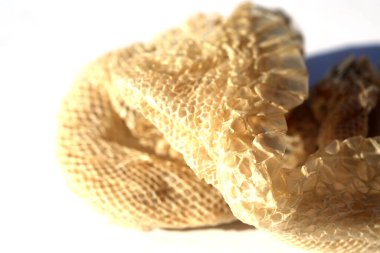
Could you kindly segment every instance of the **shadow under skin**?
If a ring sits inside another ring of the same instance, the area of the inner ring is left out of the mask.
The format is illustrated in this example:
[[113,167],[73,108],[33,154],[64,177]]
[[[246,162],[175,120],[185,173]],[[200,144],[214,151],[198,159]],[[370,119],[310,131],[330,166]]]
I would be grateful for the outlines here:
[[231,223],[223,224],[215,226],[207,226],[194,228],[176,229],[163,229],[161,230],[170,231],[189,231],[208,230],[217,230],[234,231],[238,231],[253,230],[257,229],[255,227],[244,223],[240,221],[237,220]]
[[256,229],[255,227],[244,223],[240,221],[235,221],[233,222],[228,224],[224,224],[214,227],[215,228],[221,229],[224,230],[232,230],[239,231],[248,230],[252,230]]

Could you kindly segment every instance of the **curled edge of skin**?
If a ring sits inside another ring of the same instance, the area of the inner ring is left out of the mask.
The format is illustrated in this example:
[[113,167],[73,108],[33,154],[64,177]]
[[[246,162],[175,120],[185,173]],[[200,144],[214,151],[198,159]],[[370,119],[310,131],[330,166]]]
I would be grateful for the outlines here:
[[[249,4],[245,4],[238,7],[229,18],[210,21],[206,18],[199,24],[199,17],[195,20],[190,20],[183,30],[175,30],[162,36],[152,43],[156,48],[142,57],[121,63],[126,69],[133,68],[127,73],[120,73],[114,76],[133,86],[121,85],[115,88],[117,94],[125,96],[124,100],[126,104],[133,93],[135,103],[130,103],[158,128],[174,149],[183,154],[186,161],[196,174],[219,189],[236,217],[246,223],[278,233],[286,237],[293,236],[313,244],[349,240],[360,233],[368,248],[374,245],[378,228],[376,214],[366,216],[362,214],[376,210],[377,206],[363,206],[368,195],[361,193],[362,181],[355,179],[353,172],[341,173],[330,180],[329,184],[338,185],[342,182],[353,187],[353,202],[336,196],[337,191],[326,191],[325,175],[332,171],[327,161],[351,151],[361,157],[361,148],[348,149],[352,143],[358,142],[376,149],[377,139],[350,139],[334,142],[339,149],[331,156],[332,146],[328,145],[327,149],[308,157],[304,165],[294,167],[287,164],[284,154],[288,153],[286,114],[305,100],[308,93],[307,73],[302,53],[302,48],[298,34],[289,25],[288,19],[271,11]],[[365,163],[363,158],[350,161],[355,164]],[[177,45],[175,37],[187,42]],[[177,58],[178,51],[184,54],[184,58]],[[377,172],[379,166],[370,167]],[[373,151],[376,158],[379,151]],[[360,204],[352,207],[349,203]]]
[[[289,166],[289,156],[273,156],[273,160],[259,165],[267,172],[260,186],[268,192],[269,200],[262,203],[259,195],[250,189],[255,183],[253,179],[247,184],[245,180],[239,187],[226,183],[243,177],[239,171],[227,168],[220,175],[221,188],[227,202],[239,207],[233,209],[235,215],[244,221],[277,233],[287,240],[304,247],[316,250],[327,250],[357,252],[378,252],[380,235],[380,201],[380,139],[377,127],[379,105],[378,105],[380,82],[379,75],[365,58],[356,59],[348,58],[335,68],[327,79],[323,81],[313,89],[311,103],[317,119],[326,118],[320,123],[319,136],[317,131],[314,137],[320,148],[298,161],[299,166]],[[309,123],[306,116],[297,122],[304,125]],[[310,124],[304,131],[315,132]],[[311,123],[319,124],[315,120]],[[317,145],[310,142],[311,146]],[[230,195],[235,192],[235,196]]]
[[[290,110],[304,101],[308,92],[307,73],[303,57],[300,34],[290,26],[288,18],[278,12],[271,11],[248,3],[240,6],[227,18],[200,16],[193,17],[181,28],[171,30],[163,34],[147,45],[149,49],[133,58],[119,56],[116,61],[110,64],[112,84],[109,89],[116,104],[125,105],[138,111],[161,131],[172,147],[184,156],[186,163],[193,169],[197,176],[212,184],[221,191],[237,218],[256,226],[262,224],[256,221],[262,219],[261,214],[252,214],[249,220],[240,213],[242,196],[237,197],[235,190],[255,195],[254,206],[276,207],[279,196],[286,195],[279,192],[272,192],[266,181],[272,172],[271,168],[286,149],[285,134],[287,130],[285,114]],[[247,175],[255,181],[250,189],[239,188],[241,183],[248,184]],[[242,176],[238,180],[227,173],[239,170]],[[288,205],[284,200],[283,207]]]

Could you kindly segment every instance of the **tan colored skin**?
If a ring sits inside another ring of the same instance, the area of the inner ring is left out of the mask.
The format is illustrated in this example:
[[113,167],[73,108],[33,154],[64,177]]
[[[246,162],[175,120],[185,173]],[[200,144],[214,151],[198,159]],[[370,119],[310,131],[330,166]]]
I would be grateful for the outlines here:
[[[345,134],[336,141],[334,135],[341,132],[322,127],[318,129],[320,137],[312,144],[319,146],[315,153],[298,156],[290,143],[291,135],[287,135],[286,115],[293,109],[303,103],[308,93],[307,73],[302,52],[302,44],[299,34],[289,26],[289,20],[278,13],[248,4],[242,4],[228,17],[197,15],[180,28],[170,30],[149,43],[135,45],[109,54],[92,64],[77,81],[64,103],[60,119],[59,143],[61,160],[73,184],[96,205],[122,223],[145,228],[162,227],[188,227],[227,222],[233,219],[228,206],[236,217],[246,223],[274,232],[293,243],[313,249],[355,252],[379,249],[380,233],[380,216],[377,211],[380,207],[380,137],[350,136]],[[356,102],[367,114],[373,107],[369,101],[377,91],[365,88]],[[211,184],[221,192],[223,199],[215,189],[197,180],[196,176]],[[340,129],[340,120],[333,118],[336,126]]]
[[107,87],[111,82],[112,71],[107,66],[117,57],[130,55],[135,53],[133,45],[132,47],[109,54],[99,59],[87,67],[73,85],[72,89],[65,99],[61,109],[58,136],[59,157],[71,187],[79,194],[85,198],[102,212],[107,214],[118,223],[128,227],[132,227],[148,230],[155,228],[187,228],[208,226],[231,222],[235,220],[230,211],[228,206],[216,189],[197,178],[189,168],[178,153],[171,152],[166,140],[162,146],[162,135],[138,113],[125,107],[118,113],[112,105]]

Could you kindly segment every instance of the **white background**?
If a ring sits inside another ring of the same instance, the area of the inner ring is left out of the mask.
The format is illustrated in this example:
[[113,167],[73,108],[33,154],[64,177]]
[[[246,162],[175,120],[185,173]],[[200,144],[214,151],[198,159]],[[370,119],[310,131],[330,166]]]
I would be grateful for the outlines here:
[[[61,98],[67,90],[71,81],[82,65],[111,48],[124,46],[133,41],[146,40],[164,29],[179,23],[197,11],[229,13],[239,1],[228,0],[200,1],[153,1],[142,0],[134,1],[122,0],[92,1],[0,0],[0,175],[0,252],[210,252],[301,252],[283,245],[265,233],[239,224],[218,228],[184,231],[165,231],[141,232],[122,228],[109,222],[67,189],[55,157],[55,143],[56,115]],[[260,5],[280,7],[292,15],[305,37],[307,55],[349,44],[380,42],[380,2],[375,0],[339,1],[261,1]]]

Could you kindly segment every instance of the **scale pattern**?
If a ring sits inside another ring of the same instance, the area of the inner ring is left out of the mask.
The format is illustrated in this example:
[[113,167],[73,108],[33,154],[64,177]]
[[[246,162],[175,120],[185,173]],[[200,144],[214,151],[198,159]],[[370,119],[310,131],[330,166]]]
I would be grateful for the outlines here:
[[[86,68],[74,84],[72,89],[65,99],[61,109],[60,120],[58,135],[59,158],[64,168],[69,183],[73,190],[85,198],[101,211],[111,216],[113,220],[125,226],[147,230],[159,227],[164,228],[181,228],[207,226],[230,222],[235,219],[221,196],[213,187],[198,179],[184,162],[181,156],[167,148],[167,143],[162,144],[162,136],[136,112],[131,111],[126,108],[119,114],[113,108],[105,84],[111,82],[110,73],[106,66],[113,54],[101,58]],[[133,49],[126,50],[132,54]],[[137,128],[131,128],[135,123]],[[139,138],[143,133],[145,138]],[[154,147],[151,143],[158,143]]]
[[[167,31],[149,43],[135,45],[109,53],[87,68],[65,100],[60,118],[59,141],[60,157],[69,179],[86,198],[122,223],[144,228],[165,227],[181,228],[224,223],[234,219],[229,209],[241,221],[273,232],[287,241],[309,249],[324,251],[345,252],[375,251],[379,249],[380,225],[378,211],[380,207],[380,137],[351,136],[366,133],[372,129],[361,132],[351,131],[355,126],[364,128],[366,124],[351,125],[347,133],[336,120],[334,131],[322,126],[328,117],[298,120],[290,115],[297,110],[300,115],[313,110],[313,106],[294,109],[306,100],[308,92],[307,73],[303,57],[301,36],[291,26],[288,18],[281,13],[247,3],[241,5],[228,17],[196,15],[181,27]],[[376,88],[370,88],[354,101],[367,114],[358,117],[368,121],[368,114],[375,105],[367,102],[378,95]],[[310,124],[311,119],[318,127],[311,130],[323,137],[315,139],[306,137],[300,124]],[[213,188],[199,180],[204,180],[215,187],[223,197]]]

